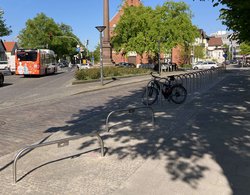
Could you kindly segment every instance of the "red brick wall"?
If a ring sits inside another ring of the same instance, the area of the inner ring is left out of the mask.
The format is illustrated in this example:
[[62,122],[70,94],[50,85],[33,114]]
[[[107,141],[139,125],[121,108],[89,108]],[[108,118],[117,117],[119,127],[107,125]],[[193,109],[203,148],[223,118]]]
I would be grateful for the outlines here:
[[[123,10],[124,6],[128,5],[129,6],[138,6],[142,4],[140,0],[126,0],[126,1],[122,7],[110,21],[110,37],[114,36],[113,35],[113,31],[115,26],[118,22],[120,18],[123,13]],[[120,53],[116,53],[114,50],[112,53],[112,59],[115,63],[124,62],[128,62],[128,58]],[[136,58],[136,62],[137,64],[140,63],[141,59],[140,56],[137,56]],[[144,59],[143,58],[143,63],[145,63],[148,61]]]
[[177,64],[178,65],[182,64],[183,62],[183,60],[181,56],[181,48],[177,46],[178,47],[173,48],[172,51],[172,62]]

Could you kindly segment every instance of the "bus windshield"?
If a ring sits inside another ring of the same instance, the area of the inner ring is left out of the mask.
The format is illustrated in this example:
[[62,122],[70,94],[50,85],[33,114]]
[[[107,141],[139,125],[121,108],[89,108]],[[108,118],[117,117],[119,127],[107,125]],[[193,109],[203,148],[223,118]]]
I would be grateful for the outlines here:
[[19,61],[36,61],[37,59],[37,51],[18,51],[17,53],[17,57]]

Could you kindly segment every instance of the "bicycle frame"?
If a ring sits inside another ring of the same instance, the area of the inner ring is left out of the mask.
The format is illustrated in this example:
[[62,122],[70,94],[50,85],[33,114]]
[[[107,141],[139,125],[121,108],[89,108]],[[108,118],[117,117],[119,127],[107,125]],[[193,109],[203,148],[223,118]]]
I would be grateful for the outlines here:
[[[167,99],[170,100],[170,98],[172,91],[173,86],[177,86],[179,84],[173,84],[171,83],[175,80],[170,79],[157,77],[153,75],[152,76],[154,79],[149,82],[151,83],[147,86],[153,87],[157,89],[158,95],[162,94],[166,100]],[[161,80],[165,80],[166,81],[161,81]],[[160,80],[157,80],[158,79]]]

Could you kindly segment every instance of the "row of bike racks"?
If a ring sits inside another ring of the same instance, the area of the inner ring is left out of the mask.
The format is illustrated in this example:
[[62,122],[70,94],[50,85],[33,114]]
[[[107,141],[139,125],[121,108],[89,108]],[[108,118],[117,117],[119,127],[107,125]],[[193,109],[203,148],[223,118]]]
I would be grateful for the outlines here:
[[[181,84],[186,88],[187,92],[191,94],[195,92],[196,92],[207,84],[211,84],[217,78],[225,71],[225,68],[223,67],[219,67],[219,68],[203,70],[195,71],[182,74],[175,75],[171,75],[161,79],[169,80],[171,78],[169,77],[174,77],[173,85],[174,84]],[[162,94],[161,92],[159,95],[160,102],[162,103],[162,98],[163,100]],[[163,83],[160,82],[160,91],[162,91],[163,87]],[[146,95],[148,92],[148,87],[146,87]],[[147,95],[147,97],[148,99],[148,95]]]
[[[13,163],[13,180],[14,184],[16,184],[18,180],[17,179],[17,162],[20,157],[26,154],[32,150],[36,148],[57,144],[58,148],[63,148],[61,147],[69,146],[69,141],[77,140],[84,137],[97,137],[98,140],[100,145],[101,151],[101,155],[103,158],[104,154],[104,143],[102,138],[99,133],[93,133],[91,134],[79,135],[61,139],[51,141],[35,144],[33,144],[22,149],[18,151],[14,158]],[[109,121],[111,116],[115,114],[116,113],[126,113],[131,114],[135,113],[136,110],[142,109],[146,109],[150,111],[151,113],[152,119],[151,123],[154,128],[155,119],[154,112],[153,108],[146,106],[143,107],[137,107],[125,109],[111,111],[107,116],[106,118],[105,131],[109,132],[110,130]]]
[[192,93],[197,91],[208,84],[210,84],[223,73],[225,69],[223,67],[219,67],[219,68],[204,70],[196,71],[183,74],[175,75],[171,75],[175,77],[175,81],[178,83],[180,83],[186,88],[189,93]]

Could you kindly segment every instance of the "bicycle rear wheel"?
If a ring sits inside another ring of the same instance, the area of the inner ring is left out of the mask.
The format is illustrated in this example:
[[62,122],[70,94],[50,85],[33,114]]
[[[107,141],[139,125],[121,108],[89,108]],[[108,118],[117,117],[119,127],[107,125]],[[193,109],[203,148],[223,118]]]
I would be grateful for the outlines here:
[[171,91],[171,95],[170,97],[173,102],[177,104],[181,104],[182,103],[186,100],[187,94],[187,92],[185,88],[181,85],[177,85],[173,86]]
[[147,86],[144,90],[142,96],[142,103],[145,105],[151,105],[155,103],[158,97],[158,91],[155,87],[149,86]]

